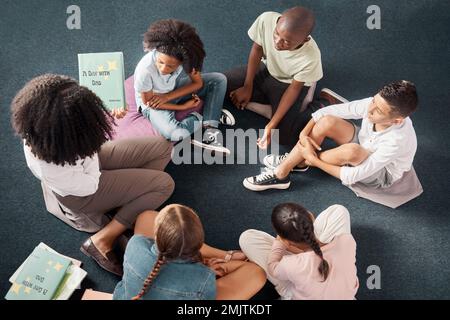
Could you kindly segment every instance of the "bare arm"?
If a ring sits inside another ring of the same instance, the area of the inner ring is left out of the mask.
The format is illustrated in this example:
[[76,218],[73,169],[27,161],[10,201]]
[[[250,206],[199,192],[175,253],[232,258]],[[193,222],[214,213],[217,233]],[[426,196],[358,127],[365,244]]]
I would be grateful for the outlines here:
[[266,127],[268,129],[275,129],[292,106],[297,99],[303,87],[304,83],[293,80],[289,87],[285,91],[281,99],[277,109],[271,120]]
[[244,84],[244,86],[237,89],[231,92],[230,95],[231,100],[235,106],[241,109],[245,108],[249,102],[251,98],[253,90],[253,82],[263,55],[263,50],[261,46],[254,42],[249,55],[246,77]]
[[191,83],[177,89],[167,94],[168,100],[169,101],[189,95],[200,90],[203,86],[203,81],[200,72],[194,69],[189,75],[190,78],[192,82]]
[[311,165],[320,169],[340,180],[341,167],[335,165],[329,164],[323,161],[318,157],[317,157],[312,161],[310,161]]
[[306,137],[309,136],[316,123],[314,119],[311,119],[300,133],[299,138],[301,141],[302,137]]
[[248,62],[246,77],[244,84],[245,87],[249,87],[253,88],[253,82],[260,63],[263,56],[263,49],[261,46],[254,42],[249,55]]
[[201,89],[203,85],[203,81],[200,72],[197,72],[194,68],[193,72],[189,76],[192,82],[171,92],[163,94],[157,94],[152,92],[148,93],[144,93],[145,97],[144,102],[148,106],[155,109],[168,110],[185,110],[198,105],[198,97],[194,98],[195,103],[191,101],[187,106],[186,104],[180,105],[176,105],[169,102],[175,99],[186,96]]

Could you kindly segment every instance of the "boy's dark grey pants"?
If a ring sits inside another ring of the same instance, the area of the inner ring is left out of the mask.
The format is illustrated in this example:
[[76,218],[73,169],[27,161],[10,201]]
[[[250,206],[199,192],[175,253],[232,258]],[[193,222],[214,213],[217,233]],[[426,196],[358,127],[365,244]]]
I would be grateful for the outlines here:
[[[300,110],[304,99],[308,92],[309,87],[304,86],[299,96],[296,101],[286,114],[278,126],[280,137],[280,143],[283,145],[294,145],[298,142],[298,138],[301,131],[311,119],[311,114],[318,109],[317,104],[311,103],[304,110]],[[289,86],[289,84],[281,82],[271,76],[264,63],[261,62],[258,70],[255,76],[253,87],[253,92],[250,101],[264,104],[268,104],[272,106],[272,114],[275,114],[281,99],[286,90]],[[227,78],[227,91],[226,98],[233,91],[243,86],[246,78],[247,66],[241,66],[232,69],[224,73]]]

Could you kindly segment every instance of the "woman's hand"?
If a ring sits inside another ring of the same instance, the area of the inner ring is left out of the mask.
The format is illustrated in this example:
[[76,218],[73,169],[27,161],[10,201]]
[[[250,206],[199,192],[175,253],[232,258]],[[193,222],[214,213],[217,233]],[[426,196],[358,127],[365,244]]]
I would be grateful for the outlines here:
[[119,119],[124,118],[128,111],[128,105],[126,105],[126,108],[118,108],[114,109],[111,111],[111,115],[117,119]]

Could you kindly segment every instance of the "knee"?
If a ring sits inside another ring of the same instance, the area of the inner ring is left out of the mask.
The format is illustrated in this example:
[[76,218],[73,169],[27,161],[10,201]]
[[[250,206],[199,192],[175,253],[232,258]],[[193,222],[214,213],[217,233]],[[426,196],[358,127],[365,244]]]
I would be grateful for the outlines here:
[[329,131],[330,129],[334,128],[337,122],[337,118],[333,116],[329,115],[325,115],[317,122],[315,126],[316,130],[320,130],[320,132],[324,133]]
[[348,210],[345,206],[338,204],[334,204],[327,209],[330,210],[335,214],[347,220],[350,220],[350,214]]
[[241,250],[245,253],[251,245],[252,241],[259,232],[259,231],[254,229],[250,229],[245,231],[240,235],[239,239],[239,243]]
[[349,143],[342,146],[343,150],[343,159],[345,163],[354,166],[356,166],[360,164],[367,158],[367,151],[358,144],[354,143]]
[[227,78],[224,74],[215,72],[216,73],[209,73],[209,75],[207,79],[205,79],[208,85],[209,84],[213,84],[222,87],[226,88],[227,86]]
[[173,144],[164,137],[156,137],[154,141],[154,144],[158,145],[158,150],[161,150],[161,157],[170,157],[173,148]]
[[226,86],[227,84],[227,78],[224,74],[220,73],[213,73],[215,81],[220,84]]
[[165,195],[167,200],[171,195],[172,195],[175,189],[175,183],[173,179],[169,174],[165,172],[161,172],[161,175],[159,180],[158,183],[160,191]]
[[259,266],[255,263],[251,262],[246,262],[246,265],[249,267],[252,281],[254,281],[255,286],[258,291],[265,285],[267,278],[266,271],[265,273],[264,269]]

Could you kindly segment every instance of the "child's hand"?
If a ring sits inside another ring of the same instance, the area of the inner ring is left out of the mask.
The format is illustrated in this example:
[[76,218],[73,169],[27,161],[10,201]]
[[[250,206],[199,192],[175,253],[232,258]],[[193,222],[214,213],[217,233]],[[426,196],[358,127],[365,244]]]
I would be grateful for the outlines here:
[[182,109],[185,110],[198,107],[201,104],[202,100],[197,96],[192,99],[189,100],[182,104],[184,108]]
[[218,277],[222,277],[229,273],[227,266],[227,263],[217,263],[208,267],[213,270]]
[[321,150],[320,146],[318,146],[316,142],[309,137],[306,137],[303,142],[304,146],[299,140],[299,143],[297,144],[300,149],[300,150],[308,165],[312,165],[315,160],[316,160],[318,156],[317,155],[316,150],[320,151]]
[[169,101],[169,96],[166,94],[154,94],[150,99],[147,104],[148,106],[152,108],[157,109],[161,106]]
[[271,141],[271,130],[267,128],[265,128],[263,136],[257,140],[257,144],[259,148],[265,150],[270,145]]
[[252,88],[251,88],[245,86],[233,91],[230,93],[230,97],[232,102],[237,108],[242,110],[246,107],[250,100],[252,95]]

